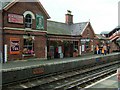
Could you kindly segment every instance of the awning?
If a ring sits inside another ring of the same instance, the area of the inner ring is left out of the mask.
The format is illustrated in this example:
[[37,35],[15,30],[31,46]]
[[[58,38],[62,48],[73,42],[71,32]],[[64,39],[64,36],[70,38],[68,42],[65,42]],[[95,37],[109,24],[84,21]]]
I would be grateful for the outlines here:
[[55,38],[49,38],[50,41],[79,41],[79,39],[71,39],[67,38],[67,39]]

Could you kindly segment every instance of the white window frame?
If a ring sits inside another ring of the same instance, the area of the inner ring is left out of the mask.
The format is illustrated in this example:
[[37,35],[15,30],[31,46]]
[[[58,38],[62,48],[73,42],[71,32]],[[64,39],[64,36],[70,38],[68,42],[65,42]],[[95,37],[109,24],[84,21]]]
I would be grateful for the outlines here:
[[[34,54],[24,54],[23,52],[22,56],[24,57],[25,56],[32,56],[30,55],[35,56],[35,51]],[[31,38],[32,37],[33,41],[33,45],[32,43],[33,46],[32,47],[34,52],[34,40],[35,40],[34,36],[31,36],[30,35]],[[23,36],[23,40],[25,39],[28,39],[29,38],[29,36],[26,36],[27,35]],[[25,47],[24,42],[24,40],[23,43],[23,51]]]

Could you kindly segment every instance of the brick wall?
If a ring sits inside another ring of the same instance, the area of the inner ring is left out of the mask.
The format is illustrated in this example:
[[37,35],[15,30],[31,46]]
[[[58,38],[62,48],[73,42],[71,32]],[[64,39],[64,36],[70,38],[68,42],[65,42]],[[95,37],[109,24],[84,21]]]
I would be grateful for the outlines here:
[[[17,59],[19,60],[24,59],[31,58],[31,56],[29,57],[24,57],[22,56],[23,48],[24,41],[23,36],[28,34],[28,33],[33,36],[35,37],[34,44],[34,46],[35,56],[32,56],[33,59],[33,57],[36,58],[45,58],[45,54],[46,38],[47,22],[47,17],[43,11],[38,4],[39,3],[33,2],[26,3],[24,2],[19,2],[17,3],[9,9],[6,12],[4,9],[4,15],[3,13],[4,17],[4,27],[11,27],[8,29],[4,29],[4,44],[7,44],[8,48],[7,47],[8,51],[8,60],[17,60]],[[24,15],[22,14],[26,11],[31,11],[34,15],[39,14],[40,14],[44,16],[44,30],[37,31],[33,31],[36,30],[36,21],[37,20],[33,19],[32,24],[32,31],[26,30],[28,31],[24,30],[25,26],[23,22],[23,24],[9,23],[8,21],[8,17],[7,15],[8,13],[13,14]],[[20,53],[18,54],[12,55],[14,54],[10,54],[10,38],[19,38],[20,40]],[[14,28],[15,29],[10,29],[10,28]],[[23,30],[18,30],[18,29],[22,29]]]
[[115,51],[119,50],[118,46],[113,42],[111,42],[110,45],[111,48],[110,49],[111,53],[113,51]]
[[84,31],[82,35],[83,38],[94,38],[94,33],[90,25],[88,25],[86,29]]
[[34,42],[35,48],[34,49],[36,53],[35,54],[36,57],[39,58],[45,58],[45,50],[46,42],[46,38],[42,36],[38,36],[36,37],[35,38],[35,44]]
[[[25,35],[27,34],[23,31],[19,31],[15,30],[15,31],[10,30],[6,30],[5,33],[6,34],[4,38],[4,43],[7,44],[8,48],[7,47],[8,51],[8,60],[15,60],[19,59],[17,60],[30,58],[32,57],[24,57],[22,56],[23,46],[24,40],[23,42],[24,38],[23,40],[23,35]],[[36,37],[35,38],[34,42],[34,46],[35,58],[45,58],[45,52],[46,40],[46,36],[45,38],[46,33],[40,32],[36,32],[32,33],[31,31],[32,36]],[[20,54],[14,54],[16,55],[10,54],[10,38],[19,38],[20,40]],[[19,32],[18,33],[18,34],[15,33]],[[29,31],[28,33],[30,33]]]
[[85,37],[86,39],[90,39],[89,48],[85,48],[85,51],[81,53],[84,54],[90,53],[94,51],[93,45],[95,45],[95,39],[94,41],[95,35],[93,29],[92,29],[90,24],[88,24],[88,25],[84,31],[83,30],[82,36],[83,40]]
[[[8,23],[7,18],[8,20],[8,18],[7,14],[10,13],[18,14],[23,15],[24,12],[27,11],[31,11],[34,15],[39,14],[43,15],[44,17],[44,29],[47,30],[47,17],[43,12],[39,5],[35,2],[19,2],[17,3],[8,10],[6,11],[4,11],[4,27],[13,27],[20,28],[24,28],[24,24],[16,24]],[[36,29],[36,21],[34,18],[33,20],[32,24],[33,22],[32,29]]]

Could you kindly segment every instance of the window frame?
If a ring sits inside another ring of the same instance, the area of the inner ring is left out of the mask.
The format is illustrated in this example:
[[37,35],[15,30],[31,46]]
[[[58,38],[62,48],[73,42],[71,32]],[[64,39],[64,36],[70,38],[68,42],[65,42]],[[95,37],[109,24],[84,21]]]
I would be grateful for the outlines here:
[[[25,19],[25,29],[26,28],[32,28],[32,15],[30,14],[26,14]],[[29,15],[31,17],[26,17]],[[30,27],[29,26],[27,27],[27,25],[30,25]],[[28,20],[27,22],[26,20]],[[30,21],[29,23],[29,19]]]
[[[35,56],[34,47],[34,36],[23,36],[23,49],[22,56]],[[32,38],[32,45],[26,44],[25,44],[24,40],[26,39],[30,39],[28,38]],[[29,51],[26,52],[28,53],[24,53],[25,48],[28,50],[31,50],[31,53],[29,53]],[[31,47],[32,47],[32,49],[28,49]],[[32,51],[33,51],[33,52],[32,53]]]

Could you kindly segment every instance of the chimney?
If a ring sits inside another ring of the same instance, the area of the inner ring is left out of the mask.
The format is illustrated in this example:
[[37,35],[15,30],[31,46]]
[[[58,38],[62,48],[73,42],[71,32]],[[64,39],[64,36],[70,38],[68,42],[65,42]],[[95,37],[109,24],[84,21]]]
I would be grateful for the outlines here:
[[66,19],[65,23],[68,24],[73,24],[73,15],[72,15],[70,10],[67,10],[67,14],[65,14],[65,19]]

